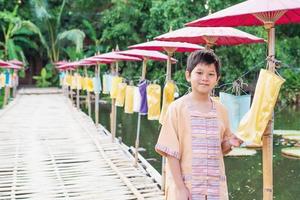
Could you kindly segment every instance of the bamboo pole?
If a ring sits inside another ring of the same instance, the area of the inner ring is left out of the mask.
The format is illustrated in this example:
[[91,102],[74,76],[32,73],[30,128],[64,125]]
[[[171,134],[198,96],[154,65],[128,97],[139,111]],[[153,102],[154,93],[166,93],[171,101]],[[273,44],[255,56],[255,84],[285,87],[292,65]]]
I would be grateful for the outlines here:
[[[95,93],[95,125],[98,126],[99,124],[99,94],[97,90]],[[99,65],[96,65],[95,70],[95,77],[96,79],[99,78],[100,74],[99,76],[100,72],[100,68]]]
[[[9,74],[9,81],[5,80],[7,81],[4,81],[9,83],[7,84],[5,82],[5,92],[3,102],[3,107],[7,105],[10,97],[10,88],[9,84],[11,82],[10,78],[11,80],[10,73]],[[9,73],[8,68],[6,74],[8,71]],[[6,78],[6,75],[5,76]]]
[[[73,106],[74,105],[73,98],[74,98],[72,86],[74,77],[72,77],[71,87],[70,85],[70,89],[71,95],[70,93],[71,98],[71,102]],[[70,71],[71,73],[70,72],[71,76],[72,76],[72,71]]]
[[[273,113],[272,119],[269,121],[267,126],[263,134],[263,139],[262,137],[263,145],[262,153],[263,155],[263,200],[272,200],[273,198],[273,129],[274,119],[274,115]],[[275,58],[275,29],[273,25],[273,24],[269,27],[267,27],[268,35],[268,56],[271,58]],[[272,72],[275,73],[275,63],[273,63],[270,58],[268,65],[268,69]]]
[[[17,97],[16,96],[17,88],[16,81],[14,78],[13,85],[13,98]],[[14,75],[12,77],[17,79],[17,71],[18,70],[14,69]]]
[[78,70],[79,66],[78,65],[76,72],[77,70],[76,81],[76,103],[77,109],[80,109],[80,91],[78,87],[79,79],[78,81],[79,75],[79,68]]
[[[135,145],[135,157],[134,166],[138,167],[137,166],[138,160],[138,152],[139,144],[140,132],[141,116],[140,111],[138,115],[137,131]],[[146,78],[146,74],[147,60],[145,57],[143,60],[142,73],[142,75],[141,80],[145,80]]]
[[[112,138],[112,142],[116,141],[115,140],[116,135],[116,131],[117,115],[117,109],[115,103],[116,103],[116,99],[114,98],[112,98],[111,111],[111,128]],[[117,76],[118,76],[119,66],[117,61],[115,67],[116,67],[115,71]]]
[[3,107],[7,105],[9,96],[10,94],[10,89],[6,84],[5,87],[5,92],[3,102]]
[[[67,91],[67,98],[70,98],[70,86],[68,86],[66,87]],[[66,70],[68,77],[70,74],[69,70]]]
[[[90,118],[91,116],[91,104],[90,93],[87,89],[87,93],[86,102],[87,100],[88,114]],[[87,67],[84,68],[85,76],[87,78],[88,78]]]

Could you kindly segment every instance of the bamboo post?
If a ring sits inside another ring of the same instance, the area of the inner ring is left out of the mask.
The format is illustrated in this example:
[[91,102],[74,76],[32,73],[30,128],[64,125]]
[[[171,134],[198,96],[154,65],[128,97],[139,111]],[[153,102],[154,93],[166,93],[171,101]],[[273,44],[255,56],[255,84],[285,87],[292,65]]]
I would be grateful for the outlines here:
[[[141,119],[141,115],[139,112],[138,117],[137,132],[136,136],[135,147],[135,157],[134,166],[137,166],[138,160],[138,151],[139,145],[140,129]],[[141,80],[145,80],[146,76],[147,59],[145,57],[143,60],[142,73],[142,75]]]
[[[70,98],[70,86],[66,86],[67,94],[67,98]],[[67,74],[65,74],[69,76],[70,74],[69,70],[66,70]]]
[[[12,80],[8,81],[8,84],[5,83],[5,93],[3,101],[3,107],[7,105],[10,97],[10,91],[9,82]],[[9,74],[9,80],[11,78]],[[7,81],[8,80],[4,81],[7,82]],[[8,69],[7,70],[8,72]]]
[[[95,125],[98,126],[99,122],[99,94],[97,90],[95,93]],[[96,79],[99,78],[100,69],[99,65],[96,65],[95,70],[95,77]]]
[[14,78],[13,83],[13,97],[15,98],[16,97],[17,85],[16,86],[17,80],[16,82],[17,78],[17,71],[18,70],[14,69],[14,75],[12,77]]
[[[274,115],[273,113],[272,119],[269,121],[267,126],[263,134],[263,139],[262,137],[263,145],[262,153],[263,159],[263,200],[272,200],[273,198],[273,129]],[[266,27],[268,32],[268,56],[271,58],[275,58],[275,31],[274,24],[270,24],[270,26]],[[275,63],[274,63],[270,60],[269,59],[268,68],[269,70],[274,73],[275,71]]]
[[3,102],[3,107],[7,105],[9,96],[10,94],[10,88],[7,86],[5,86],[5,92]]
[[[88,114],[90,118],[91,116],[91,102],[90,97],[90,93],[87,89],[87,95],[86,99],[88,110]],[[88,78],[87,67],[84,68],[85,76],[87,78]]]
[[[116,132],[117,114],[117,109],[115,103],[116,103],[116,99],[114,98],[112,98],[111,113],[111,126],[112,138],[112,142],[116,141],[115,140]],[[118,77],[119,65],[118,67],[118,62],[116,62],[116,74]]]
[[76,82],[76,103],[77,109],[80,109],[80,91],[78,85],[78,84],[80,80],[78,79],[79,77],[79,68],[78,70],[79,66],[77,69]]
[[74,73],[73,74],[71,70],[71,72],[72,80],[70,88],[71,96],[71,101],[73,106],[74,104],[73,99],[74,101],[74,96],[72,86],[73,85]]

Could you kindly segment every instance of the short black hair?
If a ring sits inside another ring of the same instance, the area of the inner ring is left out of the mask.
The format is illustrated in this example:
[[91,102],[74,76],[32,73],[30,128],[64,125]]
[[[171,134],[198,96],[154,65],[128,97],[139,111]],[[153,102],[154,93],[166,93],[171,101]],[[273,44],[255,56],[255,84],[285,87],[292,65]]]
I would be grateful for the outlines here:
[[186,72],[187,70],[190,74],[192,72],[195,67],[199,64],[205,64],[207,65],[214,64],[217,75],[217,77],[220,77],[220,61],[217,55],[211,50],[198,50],[193,52],[188,56],[187,63]]

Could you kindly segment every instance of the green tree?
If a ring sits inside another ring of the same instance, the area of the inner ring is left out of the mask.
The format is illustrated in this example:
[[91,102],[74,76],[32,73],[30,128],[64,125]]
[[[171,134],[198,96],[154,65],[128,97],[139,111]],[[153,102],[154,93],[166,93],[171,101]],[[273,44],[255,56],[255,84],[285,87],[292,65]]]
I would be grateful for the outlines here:
[[58,61],[60,58],[60,51],[61,45],[63,40],[71,41],[75,45],[77,54],[81,52],[83,47],[83,41],[86,35],[81,30],[77,29],[73,29],[62,31],[61,28],[61,17],[65,8],[66,0],[63,0],[61,4],[57,8],[53,9],[49,9],[47,0],[31,0],[30,3],[35,14],[35,19],[40,29],[43,34],[44,47],[46,48],[48,58],[52,63]]

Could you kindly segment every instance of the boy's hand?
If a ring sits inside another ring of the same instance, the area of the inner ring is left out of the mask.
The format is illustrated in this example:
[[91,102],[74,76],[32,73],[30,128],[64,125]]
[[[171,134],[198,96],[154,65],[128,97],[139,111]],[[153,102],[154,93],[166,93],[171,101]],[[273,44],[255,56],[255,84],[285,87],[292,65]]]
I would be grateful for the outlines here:
[[229,140],[230,145],[234,147],[239,147],[243,142],[243,141],[239,139],[235,136],[233,135]]

